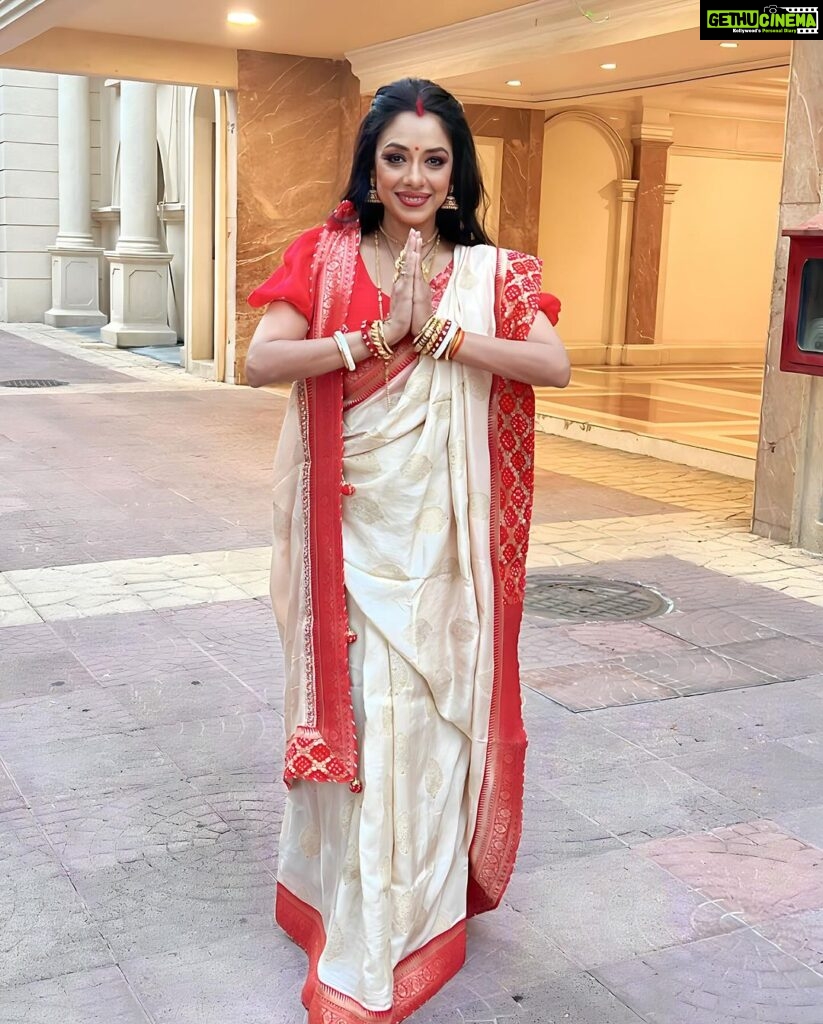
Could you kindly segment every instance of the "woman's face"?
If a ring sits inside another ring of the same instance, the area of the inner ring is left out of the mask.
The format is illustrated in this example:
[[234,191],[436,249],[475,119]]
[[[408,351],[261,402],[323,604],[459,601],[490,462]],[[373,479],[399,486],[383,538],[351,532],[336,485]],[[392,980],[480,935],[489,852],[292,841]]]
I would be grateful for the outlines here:
[[427,113],[420,117],[412,111],[398,115],[388,124],[378,138],[375,157],[375,182],[379,199],[384,204],[386,216],[408,227],[422,228],[434,225],[435,214],[447,197],[453,175],[453,154],[450,140],[442,123],[436,115]]

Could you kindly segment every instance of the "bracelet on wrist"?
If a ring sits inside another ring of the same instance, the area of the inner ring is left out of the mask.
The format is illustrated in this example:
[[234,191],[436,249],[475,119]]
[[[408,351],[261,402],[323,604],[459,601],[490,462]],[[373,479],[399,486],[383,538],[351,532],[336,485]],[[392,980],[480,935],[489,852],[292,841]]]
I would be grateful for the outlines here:
[[421,330],[415,338],[413,343],[416,350],[422,354],[429,354],[429,348],[439,334],[445,322],[432,315],[426,322]]
[[442,319],[432,315],[415,338],[413,344],[418,354],[431,356],[432,358],[449,360],[453,358],[465,339],[465,332],[453,321]]
[[441,334],[439,344],[432,354],[435,359],[443,358],[447,353],[456,334],[459,329],[457,325],[452,322],[448,322],[448,328]]
[[445,353],[444,358],[448,361],[453,359],[459,350],[465,339],[465,331],[461,328],[457,328],[456,333]]
[[333,333],[333,338],[343,361],[344,367],[350,372],[355,370],[356,364],[345,334],[342,331],[338,330]]
[[392,349],[385,337],[385,322],[380,320],[366,321],[361,324],[360,331],[364,344],[372,356],[387,362],[391,359],[393,354]]

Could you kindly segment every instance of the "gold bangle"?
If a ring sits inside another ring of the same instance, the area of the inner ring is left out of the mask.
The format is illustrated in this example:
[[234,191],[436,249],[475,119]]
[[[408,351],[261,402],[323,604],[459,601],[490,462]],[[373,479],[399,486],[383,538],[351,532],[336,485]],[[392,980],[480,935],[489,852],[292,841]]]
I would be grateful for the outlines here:
[[465,340],[465,333],[462,328],[458,328],[454,338],[453,338],[445,355],[446,360],[452,360],[456,355]]
[[442,345],[446,336],[452,328],[452,322],[448,320],[442,319],[437,321],[437,330],[428,342],[426,346],[426,355],[434,356],[437,351]]
[[420,351],[430,339],[431,337],[439,331],[439,322],[433,313],[413,341],[414,347]]
[[384,357],[388,361],[392,356],[393,352],[390,344],[386,341],[385,334],[385,321],[379,321],[378,331]]
[[378,320],[373,322],[369,334],[370,338],[373,342],[379,356],[384,362],[388,361],[392,355],[392,351],[385,339],[384,330],[384,325],[382,321]]

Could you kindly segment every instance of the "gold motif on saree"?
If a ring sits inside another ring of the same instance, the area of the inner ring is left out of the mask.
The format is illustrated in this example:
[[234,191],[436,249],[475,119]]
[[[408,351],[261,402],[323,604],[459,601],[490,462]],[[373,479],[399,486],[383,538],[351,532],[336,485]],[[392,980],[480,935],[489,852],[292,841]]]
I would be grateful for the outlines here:
[[469,513],[471,517],[483,521],[488,521],[490,517],[490,500],[488,495],[481,492],[474,492],[469,495]]
[[395,822],[395,849],[403,856],[407,856],[411,855],[412,849],[412,836],[409,813],[403,812],[396,817]]
[[435,506],[430,506],[422,510],[419,516],[417,525],[419,530],[424,533],[431,534],[441,533],[448,525],[450,521],[449,517],[443,509]]
[[478,624],[467,619],[456,619],[451,622],[449,626],[450,633],[460,642],[466,643],[470,642],[477,637],[478,631]]
[[356,496],[351,498],[346,508],[352,517],[366,524],[371,525],[385,521],[385,515],[379,503],[373,499],[365,496]]
[[313,858],[319,856],[321,848],[321,839],[320,832],[316,825],[311,824],[302,830],[299,841],[301,849],[307,858]]
[[414,483],[421,482],[429,476],[430,476],[433,468],[432,462],[428,457],[421,454],[414,454],[406,462],[401,471],[404,477]]
[[402,934],[408,933],[413,921],[415,902],[414,893],[410,891],[393,896],[393,922],[399,932]]
[[424,782],[427,794],[433,799],[437,797],[443,786],[444,780],[442,769],[438,761],[434,758],[430,758],[427,764],[424,778]]
[[390,657],[390,673],[392,693],[397,695],[412,688],[410,673],[406,662],[395,652],[391,652]]
[[404,638],[413,646],[418,649],[424,647],[426,643],[432,635],[433,629],[431,623],[424,619],[419,619],[418,621],[408,626],[403,632]]
[[395,764],[397,771],[400,776],[405,776],[409,773],[410,761],[409,736],[401,733],[395,734]]

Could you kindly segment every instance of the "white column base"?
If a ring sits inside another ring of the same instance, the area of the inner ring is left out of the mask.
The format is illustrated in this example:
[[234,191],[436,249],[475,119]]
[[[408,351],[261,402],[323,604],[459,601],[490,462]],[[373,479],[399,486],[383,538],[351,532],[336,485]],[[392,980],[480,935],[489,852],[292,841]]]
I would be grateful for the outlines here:
[[173,257],[170,253],[157,252],[136,254],[107,252],[106,257],[110,265],[110,321],[101,331],[101,337],[104,342],[117,347],[169,346],[178,344],[177,334],[168,327],[167,301],[169,265]]
[[52,308],[45,312],[44,319],[48,325],[59,327],[103,326],[108,318],[99,310],[99,280],[100,258],[103,248],[78,247],[74,248],[57,245],[48,249],[52,256]]

